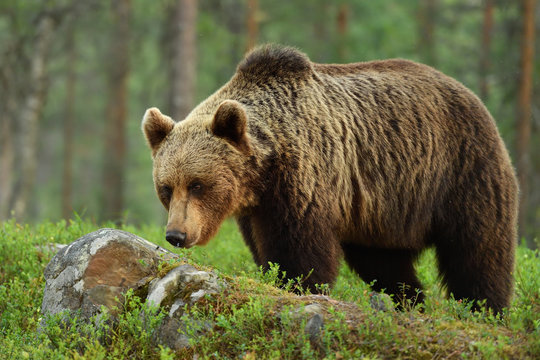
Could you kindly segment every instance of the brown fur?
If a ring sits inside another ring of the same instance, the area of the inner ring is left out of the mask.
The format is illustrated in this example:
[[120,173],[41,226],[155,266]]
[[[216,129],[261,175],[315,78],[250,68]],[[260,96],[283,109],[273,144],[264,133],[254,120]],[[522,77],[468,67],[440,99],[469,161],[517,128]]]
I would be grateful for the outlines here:
[[291,48],[265,46],[252,52],[243,60],[232,79],[170,130],[171,123],[154,110],[149,110],[143,122],[143,128],[153,152],[155,185],[163,203],[169,211],[168,229],[187,233],[186,246],[206,243],[216,232],[223,219],[234,215],[257,264],[278,263],[290,278],[311,273],[304,285],[313,289],[314,283],[334,283],[342,253],[350,266],[367,282],[376,281],[374,287],[401,297],[403,283],[412,286],[403,295],[413,297],[415,288],[421,288],[412,264],[423,249],[435,245],[442,280],[455,297],[486,301],[497,312],[509,304],[513,283],[512,276],[516,238],[517,185],[508,154],[489,113],[479,99],[460,83],[427,66],[404,60],[389,60],[343,65],[314,64],[303,54]]

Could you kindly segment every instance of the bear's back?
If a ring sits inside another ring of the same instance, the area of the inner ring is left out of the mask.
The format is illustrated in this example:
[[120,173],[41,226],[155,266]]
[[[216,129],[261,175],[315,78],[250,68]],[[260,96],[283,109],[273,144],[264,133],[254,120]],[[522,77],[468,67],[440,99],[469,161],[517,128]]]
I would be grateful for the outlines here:
[[[256,116],[249,119],[252,136],[269,139],[280,168],[295,185],[291,186],[295,193],[305,194],[294,198],[312,198],[315,192],[333,193],[326,207],[343,216],[343,223],[351,224],[363,216],[370,217],[362,223],[372,223],[374,233],[387,233],[387,239],[409,238],[421,240],[433,219],[426,215],[439,213],[438,208],[464,187],[458,182],[475,182],[474,168],[489,169],[490,177],[512,172],[508,156],[493,120],[480,100],[461,83],[428,66],[403,59],[382,60],[341,65],[312,63],[305,55],[293,49],[269,46],[251,53],[238,67],[237,74],[240,85],[233,81],[240,102],[245,104]],[[410,246],[421,246],[410,239]]]

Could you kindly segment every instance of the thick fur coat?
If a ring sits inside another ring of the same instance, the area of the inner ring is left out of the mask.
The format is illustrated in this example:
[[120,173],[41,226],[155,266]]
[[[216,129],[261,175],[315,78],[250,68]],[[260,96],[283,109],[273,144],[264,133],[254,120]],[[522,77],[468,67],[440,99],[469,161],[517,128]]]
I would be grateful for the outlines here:
[[456,298],[483,300],[497,312],[509,304],[513,285],[512,277],[516,239],[517,185],[510,159],[492,118],[480,100],[460,83],[428,66],[404,60],[390,60],[341,65],[314,64],[300,51],[285,47],[265,46],[250,53],[240,64],[231,80],[177,124],[154,108],[148,110],[143,121],[143,129],[153,154],[155,184],[159,197],[169,212],[167,240],[178,246],[205,244],[215,233],[225,217],[234,216],[257,264],[279,263],[289,278],[309,275],[304,281],[305,286],[313,289],[315,283],[334,283],[341,256],[367,282],[399,298],[422,299],[421,288],[412,264],[424,248],[435,246],[441,278]]

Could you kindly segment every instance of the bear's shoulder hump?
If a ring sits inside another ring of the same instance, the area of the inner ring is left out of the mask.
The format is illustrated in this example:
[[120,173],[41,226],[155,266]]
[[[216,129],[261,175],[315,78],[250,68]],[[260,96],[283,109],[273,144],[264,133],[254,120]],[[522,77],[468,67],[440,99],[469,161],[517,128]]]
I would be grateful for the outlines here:
[[312,64],[307,55],[292,47],[273,45],[263,45],[248,53],[241,63],[238,66],[237,73],[248,78],[259,78],[261,79],[268,78],[293,77],[298,78],[304,77],[312,72]]

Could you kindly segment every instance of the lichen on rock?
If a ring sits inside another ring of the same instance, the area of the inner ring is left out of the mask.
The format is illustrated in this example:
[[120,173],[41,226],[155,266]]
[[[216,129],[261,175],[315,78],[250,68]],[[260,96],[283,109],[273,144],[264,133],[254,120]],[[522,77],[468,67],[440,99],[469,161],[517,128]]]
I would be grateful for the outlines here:
[[42,313],[46,316],[53,315],[64,311],[71,312],[78,311],[83,319],[87,319],[98,313],[102,305],[113,310],[128,289],[140,290],[145,287],[157,271],[158,265],[161,261],[177,258],[179,256],[126,231],[110,229],[100,229],[82,237],[62,249],[55,255],[46,268],[44,274],[46,282],[42,305]]
[[[178,331],[184,326],[181,319],[185,305],[191,306],[206,296],[218,294],[226,288],[226,284],[215,274],[197,269],[194,265],[183,264],[179,256],[129,232],[111,229],[100,229],[82,237],[62,249],[55,255],[46,268],[44,273],[46,284],[42,303],[43,325],[47,318],[53,315],[62,313],[68,316],[75,313],[79,316],[79,320],[88,322],[101,317],[103,306],[114,319],[123,309],[124,294],[131,289],[151,307],[157,307],[168,314],[157,328],[155,339],[157,343],[177,349],[187,346],[189,339]],[[161,263],[172,260],[179,265],[164,273]]]

